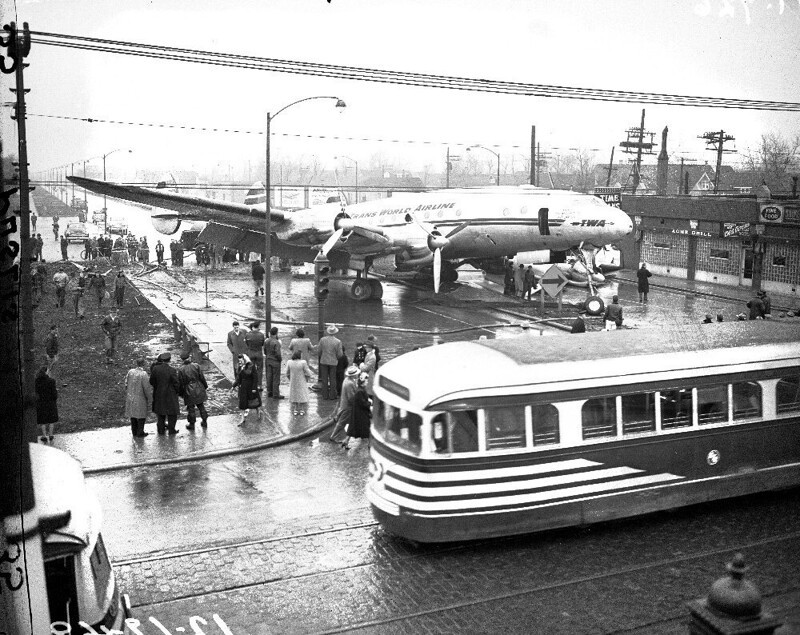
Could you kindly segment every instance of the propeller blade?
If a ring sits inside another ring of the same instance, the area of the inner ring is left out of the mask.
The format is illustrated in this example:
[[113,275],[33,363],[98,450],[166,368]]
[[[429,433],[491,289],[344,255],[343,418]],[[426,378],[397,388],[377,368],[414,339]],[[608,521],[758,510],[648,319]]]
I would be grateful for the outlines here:
[[441,269],[442,259],[441,248],[437,248],[434,252],[433,264],[434,286],[434,292],[437,293],[439,292],[441,277]]
[[344,228],[339,228],[332,234],[330,238],[326,241],[321,250],[322,256],[327,256],[330,250],[332,250],[341,238],[344,231]]
[[450,238],[464,229],[470,225],[470,224],[467,220],[459,225],[454,229],[446,235],[446,238]]

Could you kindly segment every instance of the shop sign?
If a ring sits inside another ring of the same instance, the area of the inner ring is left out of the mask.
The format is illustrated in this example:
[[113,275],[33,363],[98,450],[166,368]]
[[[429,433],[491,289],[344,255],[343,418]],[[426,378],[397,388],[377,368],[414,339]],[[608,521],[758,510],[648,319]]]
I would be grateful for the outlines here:
[[778,223],[783,221],[783,207],[779,205],[769,204],[760,206],[760,220],[767,222],[773,222]]
[[711,238],[712,236],[711,232],[693,229],[685,229],[673,228],[670,233],[692,236],[704,237]]
[[800,223],[800,207],[792,206],[784,206],[784,221],[788,223]]
[[750,236],[750,223],[723,223],[723,237],[728,238],[744,236]]
[[690,228],[690,229],[695,230],[697,229],[698,225],[698,221],[696,220],[689,220]]
[[620,209],[621,203],[621,187],[595,187],[593,192],[595,196],[603,200],[607,204]]

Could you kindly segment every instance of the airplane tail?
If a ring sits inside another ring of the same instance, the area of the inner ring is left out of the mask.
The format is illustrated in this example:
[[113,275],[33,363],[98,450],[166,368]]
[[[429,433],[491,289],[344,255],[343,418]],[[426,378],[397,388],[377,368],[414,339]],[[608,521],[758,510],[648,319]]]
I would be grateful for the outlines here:
[[244,200],[244,205],[255,205],[266,204],[266,197],[264,185],[261,181],[256,181],[248,190]]

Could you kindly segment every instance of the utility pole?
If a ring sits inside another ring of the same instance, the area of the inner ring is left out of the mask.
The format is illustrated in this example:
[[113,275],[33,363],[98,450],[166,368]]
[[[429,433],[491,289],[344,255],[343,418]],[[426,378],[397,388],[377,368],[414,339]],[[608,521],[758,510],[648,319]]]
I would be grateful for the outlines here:
[[[627,139],[619,144],[623,151],[629,154],[637,153],[632,170],[633,178],[633,193],[635,194],[641,179],[641,163],[643,154],[654,154],[652,150],[655,145],[653,141],[654,132],[645,131],[645,109],[642,109],[641,119],[641,123],[639,127],[630,128],[626,131]],[[645,141],[645,136],[649,137],[649,141]]]
[[[36,439],[33,328],[30,281],[30,210],[27,154],[25,94],[23,71],[30,46],[29,24],[24,23],[20,32],[13,21],[4,27],[7,37],[0,41],[12,62],[9,68],[0,54],[0,71],[5,74],[15,73],[16,88],[11,90],[16,93],[15,115],[18,131],[19,182],[19,209],[9,213],[11,191],[3,192],[0,202],[0,397],[5,408],[0,433],[0,516],[2,523],[2,561],[6,562],[0,594],[0,631],[22,635],[37,635],[50,632],[50,624],[39,517],[35,504],[29,444]],[[18,221],[21,244],[9,237],[17,230]],[[18,348],[22,348],[23,360],[19,359]],[[16,321],[21,327],[21,343]],[[18,254],[20,264],[13,264]]]
[[610,181],[612,173],[614,156],[615,146],[612,146],[611,154],[608,171],[607,174],[607,178],[606,187],[610,187]]
[[534,124],[531,129],[531,152],[530,185],[536,185],[536,158],[537,160],[536,151],[536,127]]
[[722,156],[723,152],[736,152],[736,150],[725,150],[724,145],[726,141],[736,141],[733,136],[725,134],[723,129],[717,132],[707,132],[697,138],[706,140],[707,149],[714,149],[717,153],[717,159],[714,183],[714,194],[718,193],[719,178],[722,165]]
[[447,147],[446,166],[446,188],[450,188],[450,173],[451,169],[450,152],[449,146]]

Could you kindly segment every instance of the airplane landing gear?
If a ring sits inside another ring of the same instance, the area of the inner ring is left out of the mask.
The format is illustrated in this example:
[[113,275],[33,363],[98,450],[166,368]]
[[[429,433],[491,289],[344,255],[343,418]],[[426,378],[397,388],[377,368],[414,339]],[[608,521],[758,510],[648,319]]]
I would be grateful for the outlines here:
[[357,278],[352,284],[350,293],[353,299],[360,301],[371,299],[381,299],[384,291],[382,284],[379,280],[373,279]]
[[605,307],[602,298],[596,295],[590,295],[586,300],[584,305],[587,313],[590,315],[595,316],[602,315]]

